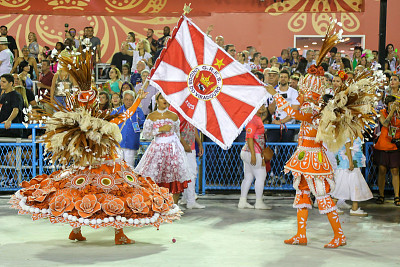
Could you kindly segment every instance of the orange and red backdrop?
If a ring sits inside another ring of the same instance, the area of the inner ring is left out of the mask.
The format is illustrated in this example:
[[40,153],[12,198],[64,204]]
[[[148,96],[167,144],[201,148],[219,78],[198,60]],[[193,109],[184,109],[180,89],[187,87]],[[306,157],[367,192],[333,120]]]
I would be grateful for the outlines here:
[[[213,36],[223,35],[226,43],[234,43],[240,51],[249,45],[253,45],[266,56],[280,55],[281,49],[293,45],[294,35],[322,35],[326,29],[330,17],[336,18],[343,23],[344,34],[351,35],[365,35],[365,48],[378,49],[379,17],[379,0],[286,0],[282,1],[264,0],[198,0],[191,4],[193,11],[188,15],[199,27],[205,31],[209,25],[214,24]],[[102,41],[102,62],[108,62],[114,53],[118,51],[121,43],[126,37],[127,32],[131,31],[135,32],[138,38],[144,38],[147,28],[154,28],[156,37],[162,36],[162,30],[165,25],[174,27],[182,11],[185,0],[106,0],[102,1],[86,0],[2,0],[0,4],[0,25],[8,26],[10,35],[14,36],[20,48],[27,44],[27,37],[29,32],[36,32],[40,47],[46,45],[53,48],[56,42],[64,39],[64,24],[68,23],[70,27],[75,27],[82,36],[84,26],[93,26],[96,34]],[[388,0],[387,35],[387,42],[395,44],[395,48],[400,45],[400,36],[398,32],[398,14],[400,14],[400,0]]]

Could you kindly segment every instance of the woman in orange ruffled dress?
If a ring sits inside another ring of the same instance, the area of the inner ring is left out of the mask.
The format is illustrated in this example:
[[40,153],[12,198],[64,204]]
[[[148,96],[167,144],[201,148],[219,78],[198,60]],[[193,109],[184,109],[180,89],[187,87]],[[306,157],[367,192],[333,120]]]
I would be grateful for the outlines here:
[[67,96],[67,107],[52,106],[56,112],[39,117],[32,114],[34,120],[43,120],[46,125],[46,133],[44,137],[45,149],[51,153],[52,162],[60,164],[62,168],[48,175],[42,174],[22,183],[23,188],[12,196],[10,202],[14,208],[18,209],[20,214],[30,214],[34,220],[47,217],[51,223],[65,223],[74,227],[68,238],[72,240],[84,241],[81,231],[81,226],[89,226],[93,228],[110,227],[115,228],[115,245],[135,243],[124,235],[123,227],[140,227],[152,225],[158,228],[163,222],[170,222],[180,217],[180,211],[178,206],[174,205],[172,196],[167,189],[159,187],[148,177],[139,176],[125,161],[118,158],[116,149],[122,137],[117,125],[133,115],[140,102],[147,94],[142,92],[131,108],[121,115],[110,115],[109,111],[101,112],[97,99],[97,91],[91,87],[91,71],[93,67],[91,63],[91,51],[83,51],[83,55],[75,60],[67,58],[61,58],[65,69],[77,81],[80,91],[71,96]]

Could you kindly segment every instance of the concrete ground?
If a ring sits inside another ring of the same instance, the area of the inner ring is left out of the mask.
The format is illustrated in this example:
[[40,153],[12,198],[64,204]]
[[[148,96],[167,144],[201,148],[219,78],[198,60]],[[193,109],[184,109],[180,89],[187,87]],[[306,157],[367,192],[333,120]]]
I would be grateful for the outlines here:
[[[348,215],[348,211],[341,218],[342,225],[348,240],[348,245],[337,249],[324,249],[323,245],[331,240],[332,232],[326,216],[319,215],[317,209],[311,210],[308,225],[308,246],[292,246],[283,244],[283,240],[292,236],[296,231],[296,211],[291,207],[293,198],[287,197],[267,197],[267,203],[273,204],[273,209],[268,211],[252,210],[238,210],[236,206],[239,195],[210,195],[200,198],[198,202],[207,206],[206,210],[186,210],[181,220],[172,224],[162,225],[159,231],[154,228],[126,229],[125,234],[137,241],[134,245],[114,246],[113,229],[99,229],[83,228],[84,235],[88,240],[84,242],[76,242],[67,240],[71,227],[64,225],[51,225],[47,220],[32,221],[28,215],[18,216],[16,210],[8,209],[8,195],[0,195],[0,266],[175,266],[359,266],[400,266],[400,251],[399,247],[400,235],[400,208],[394,206],[392,200],[387,200],[387,204],[378,206],[372,201],[364,204],[363,208],[369,212],[369,217],[361,218]],[[171,242],[174,237],[177,243]]]

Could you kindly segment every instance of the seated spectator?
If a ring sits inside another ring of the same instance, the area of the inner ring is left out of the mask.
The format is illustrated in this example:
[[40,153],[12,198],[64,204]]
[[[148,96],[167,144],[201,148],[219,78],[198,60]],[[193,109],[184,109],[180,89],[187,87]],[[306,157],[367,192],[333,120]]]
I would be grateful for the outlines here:
[[25,82],[21,78],[21,76],[17,74],[13,74],[14,82],[14,87],[20,86],[24,88],[25,92],[24,94],[20,93],[17,89],[16,91],[22,95],[20,96],[24,97],[25,94],[29,105],[27,105],[27,107],[30,105],[35,106],[33,105],[37,105],[37,104],[35,100],[35,96],[32,90],[27,89]]
[[120,70],[114,67],[109,71],[109,74],[110,80],[107,81],[105,85],[106,85],[106,89],[104,90],[108,91],[109,94],[114,93],[115,93],[119,94],[121,90],[122,82],[120,78],[121,76]]
[[133,72],[137,69],[137,65],[139,61],[144,61],[145,64],[150,67],[152,66],[152,57],[150,53],[150,47],[149,42],[145,39],[139,40],[137,48],[137,49],[133,51],[128,51],[128,54],[133,56],[131,71]]
[[[142,109],[145,116],[152,112],[151,103],[151,101],[152,97],[156,95],[158,91],[156,88],[149,84],[146,90],[147,93],[148,91],[148,94],[146,98],[142,99],[141,104]],[[141,77],[142,81],[146,81],[147,78],[150,73],[148,70],[143,70],[141,73]],[[144,83],[140,83],[135,86],[135,91],[137,94],[142,87]]]
[[101,91],[99,94],[99,109],[103,111],[106,111],[110,109],[110,103],[109,96],[107,92]]
[[1,76],[1,80],[0,85],[3,93],[0,97],[0,107],[1,105],[0,114],[0,123],[4,124],[5,129],[0,129],[0,137],[22,137],[22,129],[10,129],[12,123],[21,123],[21,117],[20,112],[22,112],[23,105],[23,101],[21,95],[14,90],[14,79],[12,75],[8,73]]
[[295,89],[297,92],[298,88],[298,84],[300,77],[297,75],[295,74],[290,76],[290,81],[289,83],[291,88]]
[[290,66],[289,51],[286,49],[282,49],[281,52],[281,56],[277,58],[277,62],[282,64],[284,66]]
[[50,93],[52,82],[54,75],[50,70],[50,61],[48,60],[42,60],[42,72],[39,78],[39,82],[37,85],[38,89],[38,93],[39,99],[44,108],[48,113],[49,112],[53,109],[47,104],[40,100],[45,100],[50,101]]
[[35,58],[36,62],[38,63],[39,50],[39,46],[37,42],[37,38],[35,33],[31,32],[28,35],[28,39],[29,45],[28,43],[29,55],[27,56]]
[[134,92],[135,93],[135,98],[136,97],[136,93],[135,92],[134,87],[130,82],[125,82],[122,84],[120,96],[122,100],[123,96],[123,92],[130,90]]
[[260,60],[260,65],[263,72],[267,67],[268,69],[268,58],[266,57],[261,57]]
[[263,69],[261,67],[260,64],[261,53],[259,52],[257,52],[253,54],[253,58],[249,61],[251,62],[250,65],[251,69],[254,69],[259,71]]
[[306,53],[306,57],[307,63],[305,71],[307,71],[309,67],[316,64],[315,55],[315,51],[311,49],[308,49]]
[[[232,44],[227,44],[224,49],[225,49],[226,52],[233,58],[235,58],[236,50],[234,45]],[[248,59],[246,58],[245,62],[248,62]]]
[[121,50],[113,55],[111,62],[111,68],[115,67],[119,69],[120,70],[122,70],[122,65],[132,62],[133,58],[132,56],[128,54],[128,47],[129,47],[128,43],[124,42],[121,45]]
[[120,94],[118,93],[112,93],[111,98],[111,102],[110,109],[114,109],[120,107],[122,103],[121,100]]
[[261,81],[264,82],[264,74],[260,71],[253,71],[255,72],[252,71],[255,76]]
[[32,90],[33,84],[33,82],[29,73],[32,68],[27,61],[24,61],[20,63],[19,66],[22,70],[19,74],[19,77],[25,82],[25,86],[28,90]]
[[[140,128],[142,127],[145,120],[145,117],[140,107],[138,107],[133,115],[126,121],[119,124],[122,136],[122,140],[120,143],[120,157],[126,161],[132,168],[135,166],[135,161],[139,147],[140,143]],[[113,111],[112,114],[120,114],[124,112],[132,106],[134,102],[135,98],[135,92],[128,90],[123,93],[123,105]]]
[[298,65],[300,58],[300,56],[298,50],[296,48],[292,48],[290,51],[290,55],[289,60],[290,66],[294,69],[296,69]]
[[[0,75],[6,74],[11,72],[13,64],[14,57],[12,52],[11,51],[8,47],[9,42],[8,41],[6,37],[0,37]],[[4,26],[0,27],[1,28],[6,26]]]
[[295,71],[296,72],[300,73],[303,76],[307,75],[306,74],[306,70],[308,62],[307,61],[305,58],[301,57],[299,61],[298,65]]
[[142,80],[141,75],[142,71],[146,69],[146,65],[144,61],[139,61],[136,68],[133,72],[131,76],[131,80],[132,85],[136,86],[138,84],[142,82]]
[[72,93],[72,88],[76,86],[78,86],[77,85],[73,77],[67,72],[63,69],[62,68],[57,71],[53,78],[51,87],[50,92],[50,99],[52,104],[55,105],[60,105],[66,107],[66,97]]
[[23,56],[18,58],[17,59],[14,63],[11,73],[20,73],[23,71],[23,67],[26,66],[26,63],[31,66],[29,73],[31,78],[35,79],[36,76],[37,78],[38,72],[36,59],[32,57],[29,57],[29,51],[28,47],[24,46],[22,49],[22,52]]
[[215,43],[223,49],[224,47],[224,37],[220,35],[221,36],[217,36],[215,39]]
[[251,71],[251,67],[249,63],[246,62],[246,60],[247,58],[245,53],[243,52],[238,52],[237,57],[236,56],[237,61],[243,65],[248,71]]
[[50,60],[51,54],[52,51],[51,51],[50,47],[46,46],[45,45],[42,49],[42,51],[39,55],[39,61],[41,64],[42,60]]
[[279,62],[278,61],[277,57],[274,56],[270,58],[270,67],[272,67],[276,64],[275,63]]
[[131,78],[131,71],[129,63],[127,63],[122,65],[121,74],[121,78],[120,78],[122,82],[130,82]]

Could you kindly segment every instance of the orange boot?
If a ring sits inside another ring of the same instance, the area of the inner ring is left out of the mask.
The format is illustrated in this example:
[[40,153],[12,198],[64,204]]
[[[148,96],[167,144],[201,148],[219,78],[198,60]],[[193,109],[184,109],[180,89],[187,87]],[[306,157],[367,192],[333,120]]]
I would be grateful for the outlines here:
[[298,209],[297,212],[297,221],[298,227],[297,234],[291,238],[287,240],[283,240],[285,244],[296,245],[307,245],[306,230],[306,224],[308,216],[308,211],[307,207],[302,209]]
[[77,227],[79,228],[73,228],[69,236],[69,239],[72,240],[82,241],[86,241],[86,238],[82,236],[81,229],[81,227]]
[[116,245],[127,244],[131,244],[135,243],[135,241],[128,238],[127,237],[124,233],[122,228],[120,229],[115,229],[115,243]]
[[324,248],[337,248],[337,247],[346,245],[346,239],[343,233],[339,219],[339,217],[337,212],[336,210],[327,214],[330,223],[334,232],[334,238],[329,243],[324,246]]

